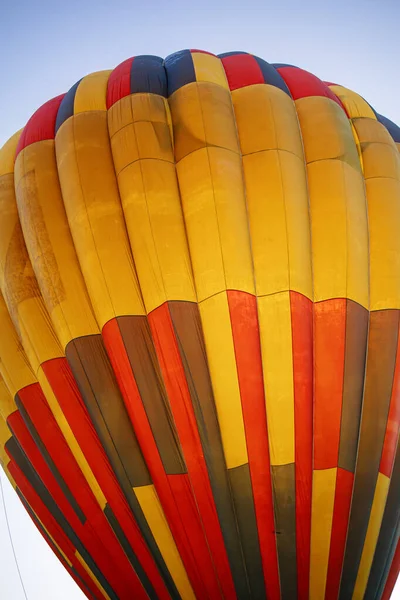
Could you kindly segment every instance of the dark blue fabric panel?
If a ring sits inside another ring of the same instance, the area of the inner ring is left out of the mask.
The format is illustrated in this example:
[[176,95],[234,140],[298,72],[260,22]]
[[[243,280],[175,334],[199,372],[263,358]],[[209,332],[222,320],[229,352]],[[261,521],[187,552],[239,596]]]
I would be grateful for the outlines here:
[[298,68],[297,66],[289,64],[281,63],[272,63],[272,66],[276,69],[286,67],[291,67]]
[[148,55],[144,55],[135,57],[132,63],[130,79],[131,93],[151,93],[161,95],[165,97],[167,96],[167,78],[164,66],[164,60],[160,57]]
[[247,52],[239,51],[231,51],[233,52],[229,52],[223,53],[218,55],[218,58],[222,59],[223,58],[231,56],[244,54],[248,54]]
[[400,143],[400,127],[387,118],[377,113],[376,114],[378,121],[384,125],[396,143]]
[[165,60],[164,65],[167,73],[168,89],[168,95],[173,94],[178,89],[189,83],[196,81],[194,66],[190,50],[185,50],[169,55]]
[[70,117],[74,114],[74,101],[77,89],[82,79],[75,83],[65,95],[61,103],[57,114],[56,121],[56,127],[55,129],[56,133],[63,123]]
[[256,56],[254,56],[261,70],[266,84],[270,84],[280,89],[290,96],[289,90],[284,80],[275,68],[270,64],[264,60]]

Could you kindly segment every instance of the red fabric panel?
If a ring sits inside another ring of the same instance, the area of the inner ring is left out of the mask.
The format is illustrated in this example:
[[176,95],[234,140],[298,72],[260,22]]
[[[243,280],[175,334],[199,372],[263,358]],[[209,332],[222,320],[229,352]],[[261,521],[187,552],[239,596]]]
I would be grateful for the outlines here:
[[202,525],[197,511],[190,511],[193,504],[193,494],[190,486],[186,484],[188,476],[167,476],[160,457],[130,364],[120,332],[117,320],[113,319],[105,325],[102,332],[106,348],[108,353],[141,449],[156,489],[170,528],[196,596],[200,598],[207,597],[207,582],[203,581],[201,573],[203,568],[210,570],[213,576],[213,568],[210,564],[208,548],[203,535]]
[[106,103],[108,109],[123,97],[130,95],[131,85],[130,81],[131,69],[134,58],[132,57],[119,64],[111,73],[108,81]]
[[392,472],[398,440],[400,424],[400,336],[399,334],[397,349],[395,369],[392,387],[392,391],[384,441],[379,471],[388,477],[390,477]]
[[[112,586],[121,597],[128,599],[133,591],[141,598],[145,599],[146,595],[136,573],[122,549],[112,529],[94,496],[54,418],[45,398],[39,384],[33,384],[19,391],[19,396],[41,439],[62,477],[83,511],[87,520],[83,527],[78,519],[74,519],[75,527],[69,522]],[[51,475],[52,489],[57,484]]]
[[238,291],[227,291],[241,398],[251,479],[264,576],[267,596],[272,600],[280,600],[280,586],[275,531],[270,462],[266,410],[257,308],[257,301],[254,295]]
[[280,67],[277,70],[285,81],[289,89],[294,100],[301,98],[313,96],[320,96],[329,98],[335,102],[345,110],[344,106],[340,100],[326,84],[314,75],[300,68],[287,66],[289,67]]
[[75,548],[45,505],[32,487],[18,466],[11,460],[9,464],[9,471],[23,496],[53,539],[80,575],[82,579],[92,593],[95,598],[101,600],[105,598],[98,589],[90,577],[81,566],[75,555]]
[[54,139],[55,135],[55,126],[58,109],[65,94],[62,94],[43,104],[31,117],[25,127],[20,137],[16,151],[16,157],[26,147],[36,142],[48,139]]
[[328,568],[326,584],[325,600],[337,600],[339,592],[346,541],[354,479],[354,474],[338,467],[337,474],[334,507]]
[[308,600],[309,594],[310,551],[311,537],[312,484],[313,436],[313,302],[306,297],[296,292],[290,292],[293,357],[295,432],[295,470],[296,492],[296,547],[298,586],[298,600]]
[[247,54],[239,54],[223,57],[221,60],[225,70],[229,86],[231,91],[236,89],[255,84],[265,83],[263,75],[260,67],[254,56]]
[[399,540],[393,560],[391,566],[381,600],[389,600],[391,596],[399,574],[400,570],[400,540]]
[[222,596],[231,599],[236,598],[236,594],[209,479],[207,468],[204,460],[200,437],[182,362],[167,303],[151,312],[148,317],[157,355],[159,360],[174,419],[187,467],[211,556],[204,553],[204,563],[201,571],[207,585],[211,597],[219,598],[222,591]]
[[338,459],[342,404],[345,354],[346,312],[346,299],[333,299],[315,303],[314,308],[314,350],[315,386],[314,409],[314,469],[324,469],[337,467]]
[[92,471],[103,492],[110,507],[160,599],[168,598],[169,596],[164,583],[150,552],[117,481],[92,424],[68,364],[65,358],[51,359],[42,365],[43,369],[63,412]]

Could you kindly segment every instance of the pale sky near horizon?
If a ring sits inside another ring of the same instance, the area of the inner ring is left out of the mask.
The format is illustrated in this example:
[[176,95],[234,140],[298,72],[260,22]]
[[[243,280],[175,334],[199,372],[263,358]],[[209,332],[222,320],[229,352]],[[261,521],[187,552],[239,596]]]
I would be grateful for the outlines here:
[[[2,85],[0,96],[0,147],[12,134],[23,126],[34,111],[47,100],[66,91],[81,77],[93,71],[112,68],[128,57],[139,54],[167,55],[184,48],[205,49],[217,54],[233,50],[243,50],[260,56],[269,62],[284,62],[303,67],[323,79],[350,87],[362,95],[377,111],[400,125],[400,78],[398,74],[399,44],[400,0],[273,0],[203,0],[197,3],[186,0],[70,0],[64,3],[53,0],[0,0],[0,80]],[[1,474],[14,544],[28,600],[80,600],[83,595],[52,554],[26,514],[5,476]],[[24,600],[7,533],[5,517],[0,501],[0,600]],[[400,584],[392,597],[400,599]]]

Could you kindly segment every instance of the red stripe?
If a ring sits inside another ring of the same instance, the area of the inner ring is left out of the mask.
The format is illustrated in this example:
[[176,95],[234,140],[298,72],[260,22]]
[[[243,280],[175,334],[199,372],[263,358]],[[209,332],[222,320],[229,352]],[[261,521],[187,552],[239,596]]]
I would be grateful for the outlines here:
[[396,362],[392,388],[392,392],[386,429],[379,471],[388,477],[391,477],[398,440],[400,424],[400,335],[399,335],[397,347]]
[[55,127],[58,110],[65,93],[50,100],[41,106],[31,117],[25,127],[19,139],[16,151],[15,159],[21,151],[26,147],[36,142],[49,139],[54,139],[55,135]]
[[167,476],[162,463],[131,367],[119,328],[117,320],[113,319],[105,325],[102,332],[106,348],[125,402],[125,404],[146,462],[170,528],[195,593],[198,598],[207,598],[207,581],[203,580],[201,568],[210,569],[208,558],[208,550],[205,542],[201,524],[197,510],[192,511],[193,503],[193,496],[190,486],[186,484],[187,480],[187,475],[180,476],[176,475]]
[[346,307],[346,299],[334,299],[316,303],[314,307],[315,375],[314,424],[314,469],[325,469],[337,467],[338,461],[342,404],[345,353]]
[[396,550],[391,566],[386,583],[383,594],[381,600],[389,600],[391,596],[399,574],[400,570],[400,541],[399,539]]
[[294,390],[295,436],[295,470],[296,492],[296,555],[297,559],[298,595],[299,600],[308,600],[309,594],[309,584],[311,533],[312,489],[313,432],[313,302],[306,297],[296,292],[290,292],[293,359]]
[[257,299],[252,295],[238,291],[227,291],[241,398],[252,487],[263,568],[267,597],[272,600],[280,600],[280,586],[275,531],[267,421],[262,364],[257,306]]
[[105,598],[97,588],[91,578],[81,566],[75,555],[75,548],[57,522],[28,481],[23,473],[16,464],[12,458],[9,464],[9,471],[23,496],[53,539],[80,575],[82,579],[94,596],[99,599]]
[[221,59],[223,66],[225,70],[230,90],[232,91],[236,89],[255,84],[265,83],[262,71],[255,57],[249,54],[238,54],[236,55],[226,56]]
[[344,555],[349,519],[352,494],[354,478],[354,474],[341,468],[338,468],[337,475],[334,506],[328,567],[325,594],[325,600],[337,600],[339,592]]
[[[69,520],[67,515],[71,513],[69,509],[65,516],[100,568],[105,574],[109,582],[121,597],[129,598],[133,590],[143,600],[147,597],[141,583],[131,564],[122,549],[111,527],[96,500],[53,416],[41,389],[39,384],[33,384],[19,391],[18,395],[22,403],[61,476],[83,511],[87,520],[84,526],[78,519]],[[51,490],[57,492],[55,499],[60,497],[60,490],[50,470],[43,471],[43,464],[36,463],[38,467],[44,472],[51,486]],[[65,498],[60,509],[68,503]]]
[[306,97],[317,96],[327,97],[335,102],[346,112],[345,108],[340,100],[326,84],[314,75],[300,68],[287,66],[289,67],[280,67],[277,70],[285,81],[291,93],[293,99],[295,100]]
[[191,483],[195,496],[212,559],[208,553],[204,552],[203,561],[201,571],[209,589],[211,598],[219,598],[222,591],[222,596],[231,599],[236,598],[236,594],[212,492],[194,412],[181,358],[178,347],[169,310],[168,304],[166,303],[150,313],[148,317],[151,330],[167,391],[172,412],[187,466]]
[[65,358],[51,359],[42,365],[43,370],[56,396],[60,406],[87,461],[109,505],[120,525],[124,533],[160,599],[165,599],[169,597],[167,589],[150,552],[112,470],[86,409],[69,366]]
[[131,85],[130,78],[132,65],[134,58],[132,57],[119,64],[111,73],[108,81],[106,101],[107,110],[114,104],[122,98],[130,95]]

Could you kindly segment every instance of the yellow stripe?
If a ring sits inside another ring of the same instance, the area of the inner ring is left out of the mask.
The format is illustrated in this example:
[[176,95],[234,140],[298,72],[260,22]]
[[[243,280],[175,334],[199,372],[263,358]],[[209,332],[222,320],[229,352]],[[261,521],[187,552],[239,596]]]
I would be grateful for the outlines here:
[[217,57],[212,55],[199,52],[193,52],[191,53],[197,82],[207,82],[217,84],[229,91],[229,87],[224,69],[221,60]]
[[100,110],[106,110],[106,99],[108,79],[112,71],[110,70],[106,70],[93,73],[83,78],[80,82],[75,93],[74,104],[74,115],[82,112]]
[[368,206],[370,266],[371,310],[379,310],[391,308],[400,308],[400,238],[399,234],[400,226],[400,157],[391,137],[383,125],[373,119],[356,119],[354,125],[361,145],[364,167],[364,172]]
[[310,580],[310,600],[319,600],[324,599],[329,557],[334,504],[337,468],[322,470],[314,470],[313,475],[312,508],[311,533]]
[[289,292],[283,292],[258,298],[258,305],[262,359],[267,413],[268,417],[268,430],[271,460],[271,465],[282,465],[293,463],[295,458],[294,449],[294,399],[293,376],[292,340],[290,301]]
[[372,507],[362,554],[355,586],[352,598],[354,600],[363,600],[373,559],[379,534],[384,512],[390,483],[390,478],[379,472],[376,485]]
[[99,329],[94,317],[78,262],[62,200],[58,177],[53,140],[47,140],[28,146],[19,154],[15,167],[15,185],[17,192],[17,200],[24,237],[36,276],[47,308],[64,349],[72,338],[99,333]]
[[110,600],[110,598],[98,580],[84,560],[77,550],[76,549],[75,554],[75,555],[77,559],[93,581],[100,591],[106,600]]
[[0,379],[0,414],[5,421],[8,417],[10,415],[18,409],[15,403],[14,399],[6,385],[5,381],[2,379]]
[[80,468],[98,503],[102,510],[105,508],[107,501],[74,435],[69,425],[54,393],[41,367],[38,372],[38,380],[54,417],[63,434],[72,453]]
[[227,297],[225,291],[207,299],[199,305],[209,366],[209,370],[213,385],[214,396],[225,456],[228,469],[245,464],[248,460],[239,386],[238,381],[229,310]]
[[22,130],[22,129],[14,134],[3,146],[0,150],[0,178],[5,175],[13,173],[14,169],[14,163],[16,150]]
[[311,246],[307,184],[303,150],[297,116],[293,103],[287,94],[273,86],[259,84],[235,90],[232,95],[243,158],[243,164],[257,294],[260,296],[292,289],[312,299]]
[[375,114],[367,102],[359,95],[353,91],[342,86],[332,85],[334,86],[329,86],[333,92],[341,101],[345,107],[350,118],[353,119],[364,117],[371,118],[376,120]]
[[111,143],[125,219],[136,268],[147,312],[149,312],[167,300],[182,300],[195,301],[196,297],[175,169],[168,116],[169,109],[165,99],[153,94],[135,94],[122,100],[110,109],[109,116]]
[[345,114],[335,102],[326,98],[318,97],[308,97],[296,101],[303,138],[308,170],[308,177],[312,234],[313,273],[314,277],[314,300],[318,301],[340,297],[352,299],[365,307],[369,308],[368,227],[364,184],[356,146],[348,119]]
[[181,558],[170,530],[158,497],[153,485],[134,487],[134,491],[159,548],[168,569],[182,599],[183,600],[195,600],[195,596],[183,564]]
[[108,135],[107,114],[104,110],[77,114],[65,122],[58,131],[56,138],[57,160],[63,198],[74,243],[95,314],[100,328],[114,316],[143,314],[143,307],[130,249],[113,166]]

